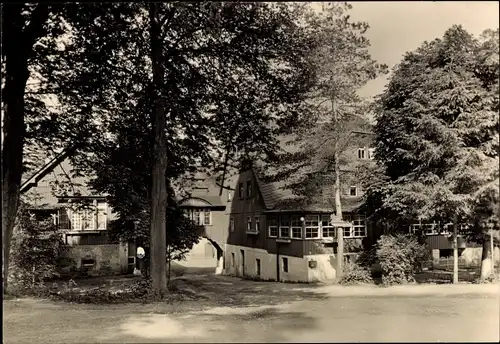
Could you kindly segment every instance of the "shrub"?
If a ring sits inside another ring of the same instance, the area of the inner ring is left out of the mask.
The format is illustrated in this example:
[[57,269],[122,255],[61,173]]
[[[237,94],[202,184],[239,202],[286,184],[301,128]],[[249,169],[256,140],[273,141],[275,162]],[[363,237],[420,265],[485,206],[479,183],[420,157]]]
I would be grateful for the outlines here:
[[382,281],[384,285],[401,284],[411,283],[415,282],[415,274],[420,268],[421,263],[428,258],[429,252],[425,244],[420,244],[414,235],[397,234],[395,235],[384,235],[378,240],[377,244],[376,255],[380,263],[382,271]]
[[9,277],[12,281],[12,286],[19,289],[28,288],[35,288],[36,286],[59,276],[58,267],[58,258],[65,248],[62,239],[62,233],[54,226],[52,218],[38,218],[24,208],[21,208],[18,220],[18,224],[15,229],[11,248],[12,266]]
[[345,285],[368,284],[372,284],[373,280],[371,276],[371,273],[369,269],[361,266],[358,264],[349,262],[344,265],[344,271],[339,281],[339,284]]
[[370,268],[376,261],[376,247],[370,248],[372,249],[362,251],[359,255],[356,261],[357,264],[363,267]]

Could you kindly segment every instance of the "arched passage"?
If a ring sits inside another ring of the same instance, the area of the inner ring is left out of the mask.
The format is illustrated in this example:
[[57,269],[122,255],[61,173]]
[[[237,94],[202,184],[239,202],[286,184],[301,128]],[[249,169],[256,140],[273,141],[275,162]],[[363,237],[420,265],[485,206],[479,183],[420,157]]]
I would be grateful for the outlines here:
[[216,250],[217,258],[217,265],[215,273],[217,274],[221,274],[223,270],[224,266],[224,253],[222,249],[219,244],[215,241],[205,236],[204,238],[206,238],[213,246]]

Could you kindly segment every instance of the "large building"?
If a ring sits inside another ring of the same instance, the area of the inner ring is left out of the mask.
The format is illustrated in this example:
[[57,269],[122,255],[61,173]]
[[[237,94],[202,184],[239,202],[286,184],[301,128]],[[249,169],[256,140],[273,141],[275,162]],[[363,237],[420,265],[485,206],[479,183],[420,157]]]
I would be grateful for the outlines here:
[[[292,191],[285,181],[265,183],[259,173],[263,169],[254,167],[240,173],[232,179],[232,185],[236,190],[231,204],[228,235],[225,247],[225,266],[224,270],[225,274],[268,280],[309,282],[313,281],[335,279],[337,262],[337,237],[335,229],[331,224],[331,216],[334,210],[332,204],[331,183],[325,184],[325,193],[309,198],[306,202],[296,200]],[[371,242],[372,230],[362,210],[362,201],[363,189],[351,177],[349,185],[344,185],[342,195],[343,220],[349,221],[351,225],[344,228],[343,233],[347,256]],[[355,147],[350,152],[353,163],[368,162],[372,150],[368,147]],[[347,165],[343,171],[347,173],[352,172]]]

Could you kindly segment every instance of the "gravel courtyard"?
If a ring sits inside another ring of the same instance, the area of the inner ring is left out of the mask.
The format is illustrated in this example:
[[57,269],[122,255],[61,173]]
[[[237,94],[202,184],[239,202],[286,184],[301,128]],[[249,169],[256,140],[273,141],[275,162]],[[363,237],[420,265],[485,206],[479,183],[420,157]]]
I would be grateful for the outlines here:
[[371,286],[363,287],[316,286],[247,281],[235,278],[205,274],[186,276],[177,279],[178,286],[202,295],[204,299],[171,303],[108,305],[87,305],[27,299],[4,300],[4,343],[132,343],[165,342],[280,342],[427,341],[495,341],[499,340],[500,314],[499,285],[421,285],[385,288]]

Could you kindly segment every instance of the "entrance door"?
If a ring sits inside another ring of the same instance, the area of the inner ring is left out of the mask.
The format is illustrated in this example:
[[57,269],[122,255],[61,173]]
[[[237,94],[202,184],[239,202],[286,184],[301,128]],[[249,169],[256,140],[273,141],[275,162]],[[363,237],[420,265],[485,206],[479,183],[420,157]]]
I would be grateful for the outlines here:
[[240,250],[241,256],[242,273],[242,276],[245,276],[245,254],[244,250]]

